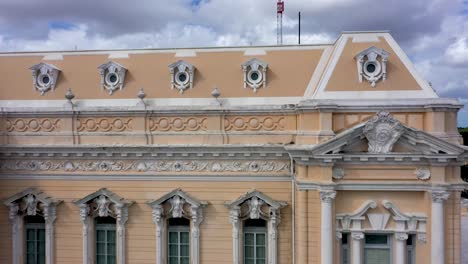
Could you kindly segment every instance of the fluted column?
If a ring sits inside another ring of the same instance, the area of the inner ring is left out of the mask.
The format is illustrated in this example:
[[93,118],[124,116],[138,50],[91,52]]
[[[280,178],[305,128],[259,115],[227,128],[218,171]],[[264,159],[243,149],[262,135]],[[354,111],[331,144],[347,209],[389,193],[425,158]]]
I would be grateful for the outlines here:
[[336,196],[336,192],[327,190],[328,191],[320,191],[321,205],[321,264],[333,264],[333,243],[334,239],[333,228],[333,202]]
[[352,242],[351,247],[352,253],[351,260],[351,264],[361,264],[361,244],[364,237],[364,233],[360,232],[352,232],[351,234]]
[[432,197],[432,201],[431,224],[431,256],[432,264],[444,264],[445,258],[445,246],[444,223],[444,202],[449,198],[449,193],[445,191],[434,191],[431,193]]

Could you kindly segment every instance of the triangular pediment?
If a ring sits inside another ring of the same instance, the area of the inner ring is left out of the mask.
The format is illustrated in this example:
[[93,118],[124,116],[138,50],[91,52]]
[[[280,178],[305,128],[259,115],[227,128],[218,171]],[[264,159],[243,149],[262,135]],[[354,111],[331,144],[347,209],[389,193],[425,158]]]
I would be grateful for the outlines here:
[[209,204],[205,201],[201,201],[190,196],[187,193],[180,189],[176,189],[164,195],[158,199],[147,202],[147,204],[151,206],[151,207],[162,204],[174,197],[177,196],[185,200],[190,205],[198,208],[199,207],[203,207]]
[[45,205],[56,205],[60,203],[62,201],[54,199],[50,197],[43,192],[35,188],[29,188],[25,190],[10,197],[4,201],[5,206],[10,206],[11,204],[16,203],[20,200],[29,195],[33,195],[37,200]]
[[254,197],[261,200],[274,209],[279,209],[287,205],[287,203],[282,201],[277,201],[259,191],[255,190],[253,190],[246,193],[237,199],[234,200],[229,202],[226,202],[225,205],[230,208],[236,207],[241,205],[248,200],[252,199]]
[[92,202],[93,200],[103,195],[104,196],[108,198],[112,203],[121,206],[129,206],[134,203],[133,202],[125,199],[105,188],[102,188],[97,191],[88,195],[85,197],[79,200],[73,202],[77,205],[84,204]]
[[372,118],[366,122],[357,125],[340,133],[333,138],[325,142],[312,146],[291,146],[286,148],[292,153],[294,157],[304,160],[311,159],[320,159],[330,162],[334,160],[345,160],[351,156],[357,157],[364,156],[382,161],[387,157],[392,157],[398,159],[410,158],[425,159],[437,159],[441,161],[455,160],[459,161],[463,160],[467,151],[462,147],[446,141],[423,131],[408,127],[396,120],[388,112],[379,112]]

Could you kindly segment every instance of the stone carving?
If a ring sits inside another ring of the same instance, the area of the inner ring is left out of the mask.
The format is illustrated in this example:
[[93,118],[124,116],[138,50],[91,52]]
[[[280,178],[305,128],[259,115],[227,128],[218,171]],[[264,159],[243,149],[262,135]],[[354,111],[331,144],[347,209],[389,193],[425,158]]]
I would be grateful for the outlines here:
[[431,193],[432,197],[432,201],[437,203],[441,203],[445,201],[449,198],[450,194],[449,192],[445,191],[434,191]]
[[332,170],[332,175],[333,179],[338,180],[340,180],[344,178],[345,174],[345,172],[343,168],[338,167],[334,167]]
[[156,200],[148,201],[147,203],[152,209],[153,221],[156,226],[156,242],[157,246],[156,251],[156,264],[166,264],[164,256],[165,246],[163,235],[165,232],[166,223],[168,218],[185,218],[191,220],[190,229],[191,234],[190,253],[193,264],[199,264],[199,243],[200,231],[199,227],[203,219],[202,209],[208,205],[207,202],[196,200],[180,189],[175,189]]
[[33,84],[35,90],[39,92],[43,95],[50,90],[55,90],[56,84],[58,80],[60,69],[53,65],[41,62],[41,63],[35,65],[30,68],[32,72]]
[[192,89],[193,87],[195,67],[189,63],[182,60],[176,62],[169,65],[171,77],[171,89],[175,88],[179,90],[179,93],[183,93],[188,88]]
[[77,121],[77,130],[80,132],[117,132],[132,131],[132,125],[133,119],[127,118],[128,119],[120,118],[78,118]]
[[260,116],[256,117],[240,116],[235,116],[231,117],[225,118],[224,125],[225,131],[244,131],[248,130],[257,131],[259,130],[272,131],[276,130],[283,131],[285,130],[285,121],[284,117],[272,116]]
[[112,95],[117,89],[122,90],[124,86],[126,71],[128,70],[123,66],[114,62],[110,61],[104,64],[103,64],[98,67],[101,79],[101,83],[102,89],[109,92],[109,95]]
[[404,132],[404,126],[400,122],[395,119],[387,112],[381,111],[367,122],[363,130],[364,134],[368,141],[368,153],[381,153],[383,154],[391,152],[394,144],[400,137]]
[[116,219],[116,229],[117,231],[116,246],[117,264],[125,264],[126,259],[125,240],[125,228],[128,217],[128,208],[135,202],[126,200],[105,188],[102,188],[95,192],[90,194],[83,198],[74,202],[74,204],[80,208],[80,217],[83,227],[83,264],[91,264],[93,259],[92,252],[92,246],[94,243],[94,236],[91,235],[94,230],[92,230],[92,225],[90,224],[95,217],[112,217]]
[[56,208],[62,201],[53,199],[42,192],[34,188],[30,188],[22,192],[16,194],[5,200],[4,204],[10,208],[9,213],[9,218],[12,223],[12,236],[11,240],[12,244],[12,264],[20,264],[23,253],[24,243],[23,222],[22,220],[23,216],[43,216],[45,223],[45,264],[54,264],[54,223],[56,219]]
[[268,259],[270,264],[277,264],[277,229],[281,220],[280,215],[280,209],[288,205],[287,203],[282,201],[276,201],[258,191],[254,190],[243,195],[234,201],[226,202],[225,205],[229,210],[229,218],[232,225],[233,249],[233,264],[241,264],[240,260],[241,260],[239,243],[240,239],[240,233],[243,220],[250,219],[262,219],[268,222]]
[[6,128],[8,132],[56,132],[60,131],[61,121],[60,119],[46,118],[16,118],[12,119],[7,119],[6,124]]
[[242,64],[244,87],[245,88],[249,87],[255,91],[261,87],[265,88],[267,81],[267,70],[268,64],[258,59],[254,58]]
[[426,242],[426,230],[427,218],[424,214],[416,213],[404,213],[399,210],[394,203],[387,200],[383,200],[382,204],[387,210],[391,212],[393,216],[393,220],[396,222],[395,229],[396,233],[401,233],[416,232],[418,241],[422,242]]
[[156,118],[149,118],[149,130],[152,131],[207,131],[207,118],[203,118],[191,117],[187,118],[175,117],[160,117]]
[[427,167],[420,167],[422,168],[417,168],[414,173],[416,175],[417,179],[425,181],[430,179],[431,175],[430,169]]
[[468,208],[468,199],[464,198],[462,198],[461,201],[461,206],[464,208]]
[[385,82],[387,75],[386,64],[388,59],[389,53],[383,49],[379,49],[375,47],[370,47],[356,55],[355,60],[356,58],[359,81],[362,82],[363,78],[370,82],[372,87],[375,87],[377,82],[381,79]]
[[322,202],[331,203],[336,197],[336,191],[329,191],[325,190],[327,191],[320,191],[320,197]]
[[395,233],[395,239],[401,241],[406,241],[408,238],[408,234],[406,233]]
[[88,171],[99,172],[107,172],[111,171],[118,172],[128,172],[132,171],[137,172],[228,172],[268,173],[289,173],[290,167],[289,162],[283,161],[239,161],[235,160],[229,161],[211,161],[203,160],[181,161],[169,161],[161,160],[157,161],[151,160],[102,160],[98,161],[94,160],[76,160],[72,161],[68,160],[5,160],[0,163],[0,170],[6,170],[45,171],[84,172]]
[[386,227],[389,219],[390,218],[390,214],[384,214],[372,213],[368,213],[367,216],[371,225],[373,230],[385,230]]

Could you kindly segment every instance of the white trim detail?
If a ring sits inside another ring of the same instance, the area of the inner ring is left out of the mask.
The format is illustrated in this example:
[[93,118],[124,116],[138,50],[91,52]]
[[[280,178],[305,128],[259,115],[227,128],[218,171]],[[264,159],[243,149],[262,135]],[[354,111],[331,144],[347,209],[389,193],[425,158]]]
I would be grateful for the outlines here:
[[322,190],[324,191],[320,191],[321,207],[321,264],[333,264],[333,224],[332,226],[333,220],[333,203],[336,197],[336,191],[326,190]]
[[277,264],[277,249],[278,232],[277,228],[280,222],[280,209],[288,205],[287,203],[282,201],[276,201],[262,193],[258,191],[253,190],[233,201],[225,202],[225,206],[229,209],[229,218],[232,225],[233,249],[233,264],[243,264],[241,251],[242,245],[241,238],[243,221],[247,219],[262,219],[268,222],[268,252],[267,263],[272,264]]
[[112,95],[117,89],[122,90],[124,86],[127,69],[123,66],[113,61],[108,62],[103,64],[98,67],[99,72],[101,79],[101,85],[103,90],[109,92],[109,95]]
[[444,203],[449,197],[450,193],[446,191],[432,191],[431,194],[432,199],[431,220],[431,258],[432,264],[445,264],[445,246],[444,217],[445,219],[444,210]]
[[[192,89],[193,87],[195,67],[191,64],[187,62],[182,60],[178,60],[178,61],[173,63],[168,66],[170,70],[171,80],[171,89],[176,88],[181,94],[188,88]],[[185,77],[181,79],[182,75]]]
[[81,199],[73,202],[80,208],[80,217],[83,227],[83,264],[91,264],[95,263],[94,256],[94,237],[93,233],[94,229],[94,217],[112,217],[116,219],[116,248],[117,264],[126,264],[126,223],[128,219],[128,207],[135,203],[132,201],[126,200],[105,188],[103,188]]
[[199,264],[200,246],[199,239],[200,241],[200,225],[203,220],[203,214],[202,209],[207,206],[208,203],[204,201],[199,201],[191,197],[180,189],[175,189],[156,200],[148,201],[147,204],[153,209],[152,213],[153,221],[156,226],[156,264],[162,264],[166,263],[166,252],[167,244],[166,240],[167,226],[167,220],[170,218],[185,218],[190,220],[190,254],[191,264]]
[[35,90],[39,92],[43,95],[50,90],[54,91],[58,80],[59,75],[61,70],[55,66],[51,64],[41,62],[30,67],[31,72],[32,70],[33,85]]
[[45,240],[46,244],[45,249],[45,264],[54,264],[54,239],[54,223],[56,219],[56,206],[63,201],[52,199],[42,192],[34,188],[30,188],[22,192],[16,194],[5,200],[4,204],[9,207],[9,218],[12,224],[12,264],[20,264],[25,263],[24,236],[24,216],[31,216],[40,215],[44,217],[45,223]]

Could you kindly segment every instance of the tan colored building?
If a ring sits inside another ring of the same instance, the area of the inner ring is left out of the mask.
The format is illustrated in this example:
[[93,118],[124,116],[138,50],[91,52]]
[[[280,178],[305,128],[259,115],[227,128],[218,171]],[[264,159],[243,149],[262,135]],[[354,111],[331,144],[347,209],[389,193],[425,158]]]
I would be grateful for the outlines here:
[[467,185],[460,180],[460,166],[468,156],[457,130],[457,112],[462,106],[457,100],[440,98],[420,75],[394,39],[386,32],[344,32],[334,44],[320,45],[256,47],[9,53],[0,54],[1,89],[0,96],[0,198],[6,206],[0,206],[0,263],[121,264],[206,264],[231,263],[235,264],[376,263],[461,264],[461,192]]

